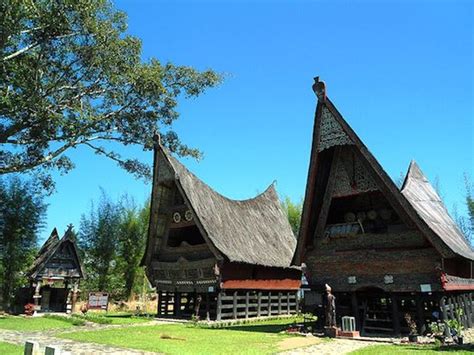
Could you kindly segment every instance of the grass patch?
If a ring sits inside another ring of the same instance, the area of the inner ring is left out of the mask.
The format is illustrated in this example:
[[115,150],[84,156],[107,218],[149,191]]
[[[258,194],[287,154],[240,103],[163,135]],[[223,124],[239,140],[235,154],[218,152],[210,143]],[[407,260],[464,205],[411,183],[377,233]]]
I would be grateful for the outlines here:
[[106,313],[92,313],[90,312],[84,315],[78,314],[73,314],[73,318],[80,320],[87,321],[100,324],[115,324],[113,325],[122,324],[141,323],[149,321],[150,319],[142,317],[136,317],[129,313],[114,313],[110,314]]
[[171,324],[151,326],[139,326],[130,328],[95,330],[97,331],[85,331],[63,334],[60,337],[78,341],[91,342],[147,351],[163,352],[169,354],[181,354],[185,353],[202,354],[230,354],[234,353],[245,354],[260,354],[273,353],[277,351],[279,342],[293,335],[279,334],[286,326],[294,322],[296,318],[289,318],[229,327],[221,329],[212,329],[186,324]]
[[373,345],[375,346],[370,346],[354,351],[349,354],[354,355],[390,355],[394,354],[421,355],[440,355],[440,353],[444,353],[469,354],[473,354],[474,347],[468,348],[469,347],[449,346],[423,345]]
[[64,319],[56,319],[41,317],[32,317],[12,316],[8,316],[4,318],[0,318],[0,329],[4,329],[22,331],[41,331],[51,329],[58,329],[69,328],[73,326],[72,324]]
[[44,315],[44,318],[50,319],[54,319],[68,322],[75,326],[81,326],[85,325],[85,321],[83,319],[72,317],[63,316],[51,314],[46,314],[48,315]]
[[24,351],[24,350],[23,346],[16,345],[8,343],[2,342],[0,342],[0,354],[5,355],[22,355]]

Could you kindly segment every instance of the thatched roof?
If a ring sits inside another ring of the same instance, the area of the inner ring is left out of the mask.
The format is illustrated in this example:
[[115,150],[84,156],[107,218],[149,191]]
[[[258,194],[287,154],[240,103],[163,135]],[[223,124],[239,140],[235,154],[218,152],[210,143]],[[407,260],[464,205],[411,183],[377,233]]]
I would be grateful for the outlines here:
[[436,191],[425,176],[415,161],[412,161],[403,185],[401,191],[408,201],[414,208],[419,216],[429,227],[438,236],[457,254],[472,260],[474,260],[474,252],[468,243],[457,225],[448,212],[443,202]]
[[63,243],[71,243],[77,260],[78,265],[81,277],[85,277],[85,275],[71,227],[65,232],[63,237],[60,239],[56,228],[54,228],[49,238],[45,242],[42,246],[38,253],[36,258],[30,268],[27,272],[27,276],[33,279],[37,277],[41,272],[48,262],[54,255]]
[[418,168],[413,165],[411,170],[408,174],[405,191],[400,191],[390,177],[326,95],[326,90],[323,82],[316,81],[313,89],[318,97],[313,132],[313,138],[305,197],[297,248],[293,262],[297,265],[301,263],[303,257],[306,244],[314,235],[314,220],[322,205],[317,200],[322,198],[317,194],[316,186],[323,183],[319,155],[329,147],[340,146],[352,146],[357,150],[368,169],[370,169],[381,191],[401,218],[409,227],[418,229],[426,237],[442,256],[447,258],[461,256],[474,260],[474,255],[472,250],[465,240],[436,193]]
[[168,153],[165,148],[160,147],[175,174],[176,182],[205,233],[205,237],[212,243],[214,247],[232,262],[240,262],[275,267],[289,267],[296,247],[296,239],[289,224],[287,217],[282,208],[273,183],[266,191],[252,199],[244,200],[232,200],[216,192],[187,169],[177,160]]

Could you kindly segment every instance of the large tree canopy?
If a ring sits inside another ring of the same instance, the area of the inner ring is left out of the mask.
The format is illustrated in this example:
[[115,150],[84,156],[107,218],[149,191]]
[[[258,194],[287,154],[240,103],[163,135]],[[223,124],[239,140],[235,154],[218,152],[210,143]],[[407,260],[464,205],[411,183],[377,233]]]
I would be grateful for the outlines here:
[[199,152],[182,144],[178,136],[172,129],[172,123],[178,117],[177,100],[180,96],[191,97],[201,94],[205,89],[217,85],[221,80],[221,76],[212,70],[198,71],[190,67],[160,63],[156,58],[143,63],[141,59],[141,41],[135,37],[126,34],[126,17],[124,13],[116,10],[108,0],[3,0],[0,4],[0,143],[0,174],[35,170],[41,172],[45,182],[51,182],[48,172],[55,168],[64,173],[73,168],[73,163],[65,154],[68,149],[83,145],[118,162],[124,169],[142,176],[148,174],[148,168],[137,161],[124,159],[118,154],[101,146],[101,142],[114,141],[127,145],[135,143],[149,149],[151,137],[154,131],[160,132],[162,141],[170,150],[182,155],[198,156]]

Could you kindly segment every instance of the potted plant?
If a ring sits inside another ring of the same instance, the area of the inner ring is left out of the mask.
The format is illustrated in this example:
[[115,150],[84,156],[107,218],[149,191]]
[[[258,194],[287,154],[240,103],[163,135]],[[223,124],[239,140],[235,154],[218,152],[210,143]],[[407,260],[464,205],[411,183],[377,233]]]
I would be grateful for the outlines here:
[[409,328],[409,337],[408,335],[409,342],[417,342],[418,340],[418,334],[416,322],[413,320],[412,316],[408,313],[406,313],[404,317],[407,324]]
[[464,344],[463,343],[463,332],[464,328],[463,324],[456,319],[450,319],[452,320],[447,320],[446,323],[450,330],[451,336],[452,336],[454,341],[460,345]]
[[24,306],[24,311],[25,315],[30,316],[32,316],[34,314],[35,310],[35,305],[31,303],[29,303]]
[[445,333],[446,327],[444,323],[438,322],[432,322],[429,326],[429,328],[434,338],[438,340],[443,344],[444,344],[446,340],[446,336]]

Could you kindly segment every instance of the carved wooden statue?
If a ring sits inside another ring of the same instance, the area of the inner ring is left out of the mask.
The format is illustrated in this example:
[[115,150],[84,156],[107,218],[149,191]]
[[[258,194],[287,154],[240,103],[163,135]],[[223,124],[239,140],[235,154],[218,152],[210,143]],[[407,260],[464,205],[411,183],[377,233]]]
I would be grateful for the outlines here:
[[326,310],[326,325],[330,327],[335,327],[336,325],[336,308],[335,303],[336,297],[330,292],[332,291],[330,286],[326,284],[326,288],[327,298],[325,312]]

